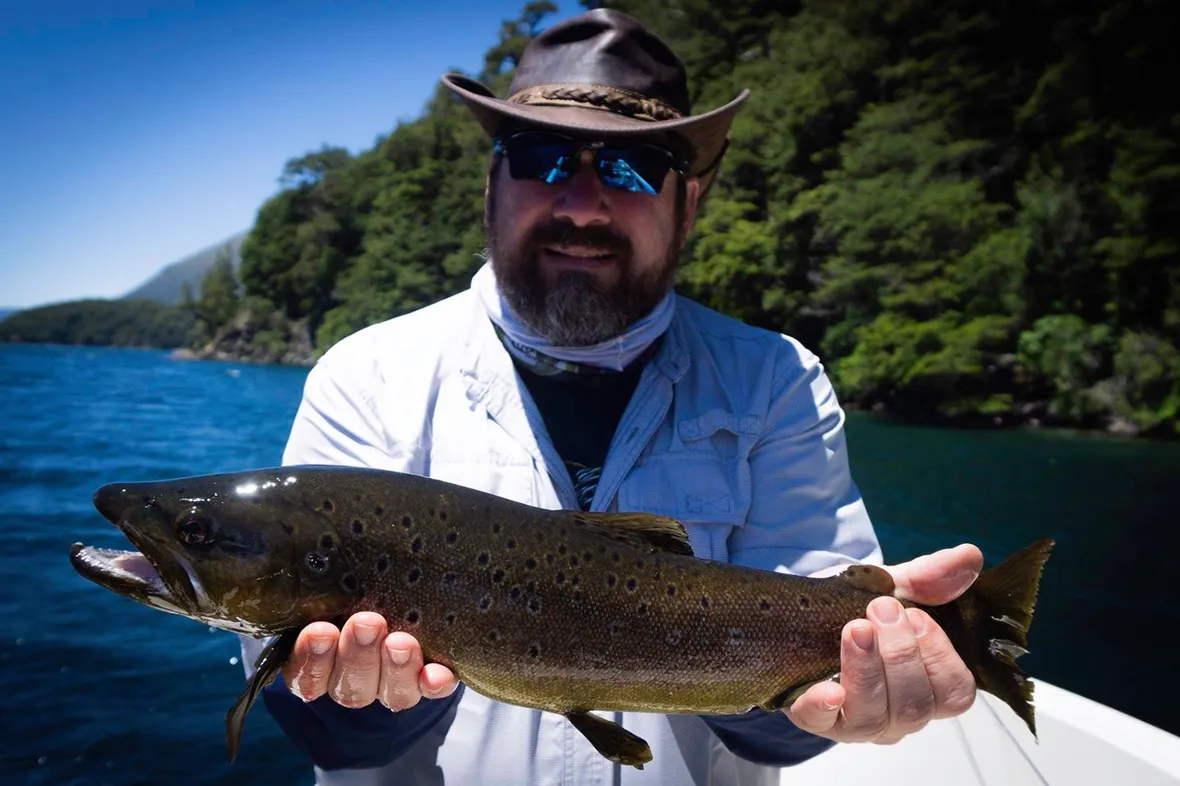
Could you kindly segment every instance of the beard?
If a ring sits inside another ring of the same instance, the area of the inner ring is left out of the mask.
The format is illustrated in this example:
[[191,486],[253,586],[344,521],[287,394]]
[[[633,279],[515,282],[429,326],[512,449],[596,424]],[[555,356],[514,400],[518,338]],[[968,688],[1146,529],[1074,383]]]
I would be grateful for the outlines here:
[[[494,198],[486,200],[484,221],[485,238],[500,292],[513,312],[533,331],[555,345],[571,347],[590,346],[614,338],[652,311],[670,289],[684,237],[683,222],[684,200],[678,197],[674,219],[676,230],[659,264],[635,266],[632,245],[628,239],[603,226],[579,227],[568,221],[550,221],[535,226],[516,245],[506,241],[498,231]],[[546,281],[541,268],[540,255],[545,246],[560,246],[565,244],[589,246],[613,255],[619,270],[618,280],[605,290],[593,274],[577,271],[562,271],[551,284]]]

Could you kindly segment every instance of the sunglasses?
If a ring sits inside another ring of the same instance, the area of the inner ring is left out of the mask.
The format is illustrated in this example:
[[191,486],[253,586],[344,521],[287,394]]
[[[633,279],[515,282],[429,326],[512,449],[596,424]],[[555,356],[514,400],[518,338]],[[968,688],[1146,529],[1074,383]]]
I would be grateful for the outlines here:
[[574,176],[580,167],[582,150],[590,150],[593,155],[593,168],[601,182],[609,189],[654,195],[658,194],[669,170],[684,174],[688,169],[688,163],[662,147],[640,142],[589,142],[550,132],[528,131],[494,139],[494,151],[507,157],[511,178],[518,180],[534,180],[552,184],[565,182]]

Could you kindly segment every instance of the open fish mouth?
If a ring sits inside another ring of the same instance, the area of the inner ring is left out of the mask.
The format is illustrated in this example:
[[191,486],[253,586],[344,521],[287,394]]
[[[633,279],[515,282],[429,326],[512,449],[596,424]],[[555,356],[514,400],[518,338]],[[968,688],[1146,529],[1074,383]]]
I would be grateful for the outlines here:
[[169,579],[165,579],[161,567],[143,552],[89,547],[77,542],[71,547],[70,559],[73,566],[80,575],[118,594],[164,610],[187,615],[196,605],[198,591],[186,569],[168,571]]

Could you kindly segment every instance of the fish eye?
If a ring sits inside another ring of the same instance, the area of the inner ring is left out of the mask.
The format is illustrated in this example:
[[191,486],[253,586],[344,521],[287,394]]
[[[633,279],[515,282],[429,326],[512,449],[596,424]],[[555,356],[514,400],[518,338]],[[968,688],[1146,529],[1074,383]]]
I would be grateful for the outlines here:
[[211,545],[215,540],[211,524],[208,519],[188,514],[180,519],[176,528],[177,535],[181,541],[189,545]]

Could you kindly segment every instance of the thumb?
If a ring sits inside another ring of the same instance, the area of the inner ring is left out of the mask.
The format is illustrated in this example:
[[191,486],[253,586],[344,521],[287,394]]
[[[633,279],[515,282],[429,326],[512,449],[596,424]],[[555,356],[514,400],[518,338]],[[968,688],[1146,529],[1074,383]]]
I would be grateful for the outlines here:
[[895,580],[895,597],[923,604],[936,605],[950,602],[963,593],[978,577],[983,567],[983,555],[979,548],[971,544],[963,544],[954,548],[941,550],[898,565],[887,568]]

